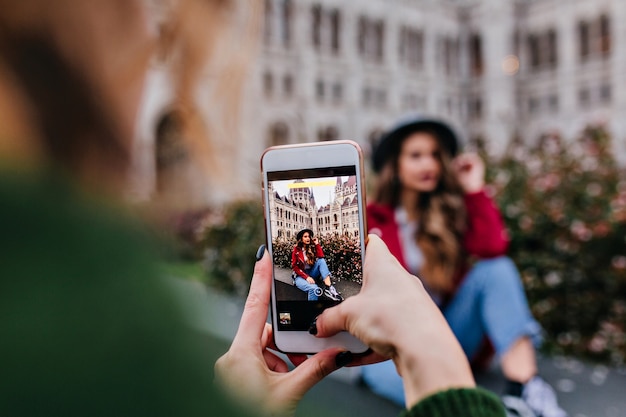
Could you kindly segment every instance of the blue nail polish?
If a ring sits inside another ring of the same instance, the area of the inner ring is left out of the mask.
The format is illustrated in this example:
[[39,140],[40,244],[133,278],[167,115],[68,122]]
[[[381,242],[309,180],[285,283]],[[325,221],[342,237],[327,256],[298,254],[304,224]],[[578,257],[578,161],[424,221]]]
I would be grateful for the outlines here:
[[263,256],[265,252],[266,246],[265,248],[265,244],[263,244],[258,248],[255,258],[256,256],[256,261],[259,261]]

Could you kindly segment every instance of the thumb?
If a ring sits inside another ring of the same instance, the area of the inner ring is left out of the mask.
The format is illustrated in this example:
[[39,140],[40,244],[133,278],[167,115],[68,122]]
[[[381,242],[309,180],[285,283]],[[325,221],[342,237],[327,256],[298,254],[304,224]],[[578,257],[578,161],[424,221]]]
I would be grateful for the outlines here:
[[315,354],[303,362],[289,373],[289,382],[292,391],[292,395],[299,397],[303,396],[310,388],[334,371],[342,367],[345,363],[338,363],[337,357],[341,352],[345,352],[345,349],[339,348],[329,348]]

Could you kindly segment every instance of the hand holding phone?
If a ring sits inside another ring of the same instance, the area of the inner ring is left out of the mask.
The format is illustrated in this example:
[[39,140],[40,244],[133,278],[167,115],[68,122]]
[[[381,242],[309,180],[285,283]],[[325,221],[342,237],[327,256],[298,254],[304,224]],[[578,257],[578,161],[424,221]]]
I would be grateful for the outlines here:
[[362,153],[358,145],[350,141],[327,142],[273,147],[266,150],[260,160],[263,179],[263,197],[267,247],[272,255],[274,284],[272,288],[271,307],[274,340],[277,348],[283,352],[312,353],[331,347],[341,347],[354,353],[367,351],[367,346],[345,331],[327,339],[319,339],[309,334],[310,325],[321,312],[358,293],[362,283],[362,270],[366,231],[364,211],[364,177]]
[[266,323],[272,282],[272,263],[268,254],[264,253],[256,263],[250,287],[249,293],[236,335],[228,351],[215,364],[215,381],[224,388],[234,399],[236,403],[245,405],[256,414],[279,415],[284,416],[293,415],[299,400],[315,384],[342,365],[341,359],[345,352],[342,348],[327,349],[310,357],[303,354],[288,354],[288,359],[298,367],[291,370],[284,360],[270,350],[276,350],[272,337],[272,327]]

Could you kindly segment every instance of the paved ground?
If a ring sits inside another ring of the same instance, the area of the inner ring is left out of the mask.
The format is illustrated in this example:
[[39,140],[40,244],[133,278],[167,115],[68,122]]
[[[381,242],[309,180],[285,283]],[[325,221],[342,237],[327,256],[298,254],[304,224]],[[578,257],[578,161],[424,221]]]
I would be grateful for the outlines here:
[[[626,368],[613,368],[585,363],[575,359],[563,357],[543,358],[539,359],[540,374],[556,388],[563,407],[569,412],[571,417],[626,417]],[[331,416],[395,416],[401,411],[399,407],[373,394],[366,388],[358,385],[358,368],[347,368],[338,371],[312,389],[305,397],[302,410],[298,410],[297,417],[312,414],[306,410],[320,409],[318,415]],[[179,287],[191,301],[188,306],[190,317],[199,328],[215,334],[227,342],[234,336],[243,306],[243,300],[225,296],[209,291],[199,284],[185,283]],[[503,382],[497,368],[493,367],[486,372],[476,376],[477,382],[482,386],[500,394]]]
[[[284,268],[276,268],[275,273],[275,277],[278,282],[276,289],[277,300],[306,300],[307,298],[306,293],[305,293],[294,286],[291,276],[292,270]],[[360,285],[356,283],[347,281],[334,282],[335,287],[342,295],[345,298],[355,295],[360,291]]]

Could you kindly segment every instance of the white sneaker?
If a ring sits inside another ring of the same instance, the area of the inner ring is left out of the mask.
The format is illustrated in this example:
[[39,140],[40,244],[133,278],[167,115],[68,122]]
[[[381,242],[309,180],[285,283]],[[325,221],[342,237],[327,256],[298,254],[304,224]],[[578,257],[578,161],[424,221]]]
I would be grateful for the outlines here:
[[504,395],[501,399],[505,409],[507,417],[539,417],[535,413],[526,402],[526,401],[519,397],[512,395]]
[[538,417],[568,417],[568,413],[559,406],[555,390],[543,379],[539,376],[535,376],[524,385],[521,398],[528,404]]
[[335,287],[331,285],[331,286],[326,288],[324,291],[324,295],[331,299],[331,300],[338,301],[342,301],[343,297],[336,291]]

